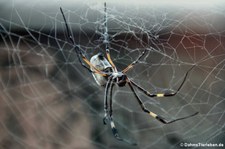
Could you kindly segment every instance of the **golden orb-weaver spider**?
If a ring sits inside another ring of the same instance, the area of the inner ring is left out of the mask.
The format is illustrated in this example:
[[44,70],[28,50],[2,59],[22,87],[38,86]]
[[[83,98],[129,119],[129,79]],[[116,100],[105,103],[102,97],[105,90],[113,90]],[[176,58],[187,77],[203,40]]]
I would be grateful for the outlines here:
[[[112,117],[112,91],[115,84],[117,84],[120,88],[128,84],[130,88],[142,109],[143,111],[147,113],[154,118],[163,123],[166,124],[172,123],[176,121],[185,119],[194,116],[198,114],[198,112],[187,116],[169,121],[153,112],[147,109],[138,95],[135,91],[134,86],[145,94],[149,97],[168,97],[175,96],[180,90],[184,84],[189,72],[193,69],[195,65],[193,66],[187,71],[181,84],[175,92],[169,93],[161,93],[153,94],[149,92],[130,79],[126,74],[126,72],[133,68],[134,65],[138,63],[138,62],[145,54],[147,50],[143,51],[141,55],[134,61],[124,69],[122,71],[118,71],[111,58],[110,55],[108,36],[107,19],[107,12],[106,3],[104,3],[104,14],[105,12],[104,21],[104,41],[107,60],[101,52],[91,57],[90,62],[86,57],[83,52],[77,44],[76,46],[74,39],[72,38],[72,34],[68,26],[68,24],[62,9],[60,6],[60,8],[65,24],[67,32],[67,35],[70,41],[73,45],[78,58],[80,64],[92,74],[97,84],[105,87],[104,104],[104,108],[105,114],[103,119],[103,123],[106,124],[109,120],[112,132],[116,139],[122,141],[135,145],[135,143],[131,143],[128,141],[120,137],[117,130]],[[109,105],[108,102],[108,93],[109,95]]]

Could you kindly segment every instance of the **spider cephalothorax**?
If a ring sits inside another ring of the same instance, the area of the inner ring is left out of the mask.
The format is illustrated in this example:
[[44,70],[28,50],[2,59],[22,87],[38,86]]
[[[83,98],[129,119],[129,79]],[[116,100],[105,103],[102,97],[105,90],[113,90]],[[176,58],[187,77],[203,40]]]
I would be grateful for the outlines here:
[[127,76],[121,72],[114,72],[113,74],[112,72],[113,81],[120,87],[126,86],[125,85],[127,82]]
[[[112,116],[112,92],[115,83],[120,87],[124,87],[126,83],[129,86],[140,106],[142,110],[160,122],[167,124],[180,120],[182,120],[194,116],[198,114],[198,111],[192,114],[187,116],[169,121],[153,112],[147,109],[140,98],[136,92],[134,88],[135,87],[149,97],[171,97],[176,95],[180,90],[184,84],[189,72],[195,67],[193,65],[186,73],[183,80],[177,90],[173,92],[169,93],[158,93],[154,94],[149,92],[140,86],[132,80],[131,81],[127,75],[126,76],[126,72],[133,68],[134,65],[138,63],[138,62],[145,54],[147,50],[144,50],[135,61],[134,61],[124,69],[122,71],[118,71],[112,60],[110,56],[108,36],[107,19],[106,6],[106,2],[104,5],[105,9],[104,10],[105,14],[104,21],[104,32],[103,34],[105,47],[106,57],[104,57],[103,53],[99,53],[91,57],[90,62],[86,57],[80,47],[76,45],[68,26],[65,16],[61,8],[60,8],[66,27],[68,37],[73,45],[79,61],[82,66],[90,72],[93,76],[97,84],[105,87],[104,103],[104,107],[105,115],[103,119],[104,125],[109,121],[113,134],[116,139],[129,143],[130,142],[120,137],[114,123]],[[109,98],[109,104],[108,101],[108,96]],[[136,143],[132,143],[133,145]]]

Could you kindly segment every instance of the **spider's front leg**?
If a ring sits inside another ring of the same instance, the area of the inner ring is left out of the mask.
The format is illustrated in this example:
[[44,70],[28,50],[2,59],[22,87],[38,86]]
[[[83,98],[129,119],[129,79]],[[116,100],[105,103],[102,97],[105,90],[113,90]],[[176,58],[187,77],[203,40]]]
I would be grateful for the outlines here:
[[180,91],[184,84],[187,78],[189,73],[196,65],[193,65],[186,73],[183,79],[183,80],[177,90],[170,93],[171,92],[165,93],[159,93],[153,94],[149,92],[133,81],[131,80],[129,80],[130,83],[136,87],[145,94],[150,97],[169,97],[174,96]]
[[121,72],[125,73],[134,67],[135,63],[136,65],[140,59],[144,56],[147,51],[146,49],[141,53],[143,54],[139,55],[139,57],[129,65]]

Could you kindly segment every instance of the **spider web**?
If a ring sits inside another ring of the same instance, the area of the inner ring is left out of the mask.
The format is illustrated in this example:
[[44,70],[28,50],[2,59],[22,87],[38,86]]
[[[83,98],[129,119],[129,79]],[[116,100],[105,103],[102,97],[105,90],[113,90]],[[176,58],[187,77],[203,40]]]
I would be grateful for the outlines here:
[[50,4],[39,0],[30,2],[24,1],[18,2],[13,1],[1,2],[0,25],[0,114],[0,147],[6,149],[22,148],[69,149],[74,148],[78,149],[103,148],[139,148],[143,149],[182,148],[179,143],[224,143],[225,135],[225,114],[224,110],[225,104],[225,27],[224,3],[217,1],[213,2],[193,1],[188,3],[182,2],[178,4],[166,1],[158,2],[144,2],[130,4],[126,1],[116,2],[107,2],[108,24],[111,57],[120,71],[136,59],[146,48],[148,52],[141,61],[131,70],[127,73],[128,77],[152,93],[176,90],[179,86],[185,74],[190,67],[196,65],[189,75],[181,91],[175,97],[159,98],[149,98],[136,90],[148,109],[170,120],[194,113],[197,111],[201,112],[197,116],[181,121],[167,125],[162,124],[142,111],[131,91],[127,88],[115,87],[113,97],[113,116],[119,132],[122,137],[139,144],[133,147],[114,138],[108,125],[103,125],[102,119],[104,115],[103,107],[104,89],[96,84],[91,74],[81,66],[71,44],[67,38],[65,25],[58,7],[62,7],[76,43],[80,46],[88,58],[100,52],[105,52],[102,35],[104,28],[104,10],[103,1],[73,1],[57,2]]

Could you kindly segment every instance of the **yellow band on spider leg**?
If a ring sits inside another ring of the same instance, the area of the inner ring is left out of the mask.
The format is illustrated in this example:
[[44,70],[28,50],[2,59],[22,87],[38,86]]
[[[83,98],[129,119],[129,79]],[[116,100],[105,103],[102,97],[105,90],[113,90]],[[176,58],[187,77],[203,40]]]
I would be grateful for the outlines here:
[[154,113],[152,112],[149,112],[149,116],[150,115],[155,118],[158,116]]
[[156,94],[158,98],[159,97],[164,97],[164,94],[162,93],[158,94]]

